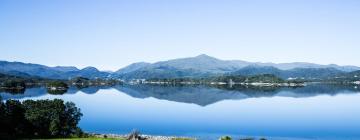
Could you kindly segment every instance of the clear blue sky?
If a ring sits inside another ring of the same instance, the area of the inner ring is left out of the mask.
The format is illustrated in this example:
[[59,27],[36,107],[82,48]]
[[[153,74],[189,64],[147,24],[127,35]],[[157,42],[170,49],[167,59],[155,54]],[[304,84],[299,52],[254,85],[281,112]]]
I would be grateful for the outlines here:
[[354,0],[201,0],[48,0],[0,0],[0,60],[29,62],[53,66],[58,65],[74,65],[80,68],[91,65],[103,70],[115,70],[134,62],[143,61],[152,62],[163,60],[207,54],[222,59],[236,59],[249,61],[272,62],[313,62],[323,64],[360,65],[360,0]]

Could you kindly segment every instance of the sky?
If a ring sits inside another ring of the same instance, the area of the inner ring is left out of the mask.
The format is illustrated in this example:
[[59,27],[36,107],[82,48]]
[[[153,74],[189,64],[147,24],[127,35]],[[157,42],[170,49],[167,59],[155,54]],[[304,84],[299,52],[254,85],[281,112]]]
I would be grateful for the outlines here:
[[190,57],[205,54],[224,60],[242,60],[254,62],[310,62],[323,64],[355,65],[360,66],[360,1],[356,0],[0,0],[0,60],[42,64],[50,66],[75,66],[82,68],[93,65],[101,70],[116,70],[134,62],[154,62],[177,58]]

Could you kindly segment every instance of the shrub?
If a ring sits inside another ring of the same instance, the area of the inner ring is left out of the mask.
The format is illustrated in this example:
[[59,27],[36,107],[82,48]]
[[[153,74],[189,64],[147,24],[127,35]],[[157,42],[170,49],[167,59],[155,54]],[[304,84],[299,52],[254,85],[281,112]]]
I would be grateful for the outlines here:
[[68,86],[65,82],[59,81],[52,81],[54,82],[49,82],[47,85],[48,88],[55,87],[62,88],[66,88],[67,90]]
[[221,140],[231,140],[233,139],[229,136],[224,136],[219,139]]
[[27,100],[21,103],[21,102],[13,100],[8,100],[4,103],[0,102],[0,138],[24,138],[39,137],[43,138],[50,137],[65,137],[73,135],[81,134],[82,132],[77,126],[79,122],[82,115],[79,108],[76,107],[74,103],[68,102],[64,103],[64,101],[59,99],[53,100],[41,100],[35,101],[31,100]]

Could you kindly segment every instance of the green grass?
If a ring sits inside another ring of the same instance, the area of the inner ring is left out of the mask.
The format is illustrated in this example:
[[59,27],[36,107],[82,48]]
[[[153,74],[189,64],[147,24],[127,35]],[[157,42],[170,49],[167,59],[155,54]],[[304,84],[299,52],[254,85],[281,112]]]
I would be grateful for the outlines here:
[[[45,140],[126,140],[122,138],[96,138],[90,137],[92,138],[62,138],[48,139]],[[40,140],[39,138],[38,140]]]
[[192,140],[194,139],[186,138],[172,138],[172,140]]
[[[35,139],[38,140],[127,140],[123,138],[100,138],[94,137],[90,137],[88,138],[60,138],[44,139]],[[173,138],[170,140],[192,140],[194,139],[186,138]]]

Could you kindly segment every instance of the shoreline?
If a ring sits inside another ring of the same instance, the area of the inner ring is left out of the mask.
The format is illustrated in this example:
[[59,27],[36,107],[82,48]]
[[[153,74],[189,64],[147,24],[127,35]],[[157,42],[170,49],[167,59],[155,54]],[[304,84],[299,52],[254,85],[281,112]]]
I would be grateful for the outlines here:
[[[155,135],[141,134],[134,132],[133,132],[129,134],[106,134],[90,133],[88,134],[92,137],[101,138],[114,138],[125,139],[129,139],[131,137],[140,137],[140,139],[153,140],[195,140],[197,139],[193,137],[177,136],[173,136]],[[134,140],[139,140],[135,138],[134,138]]]

